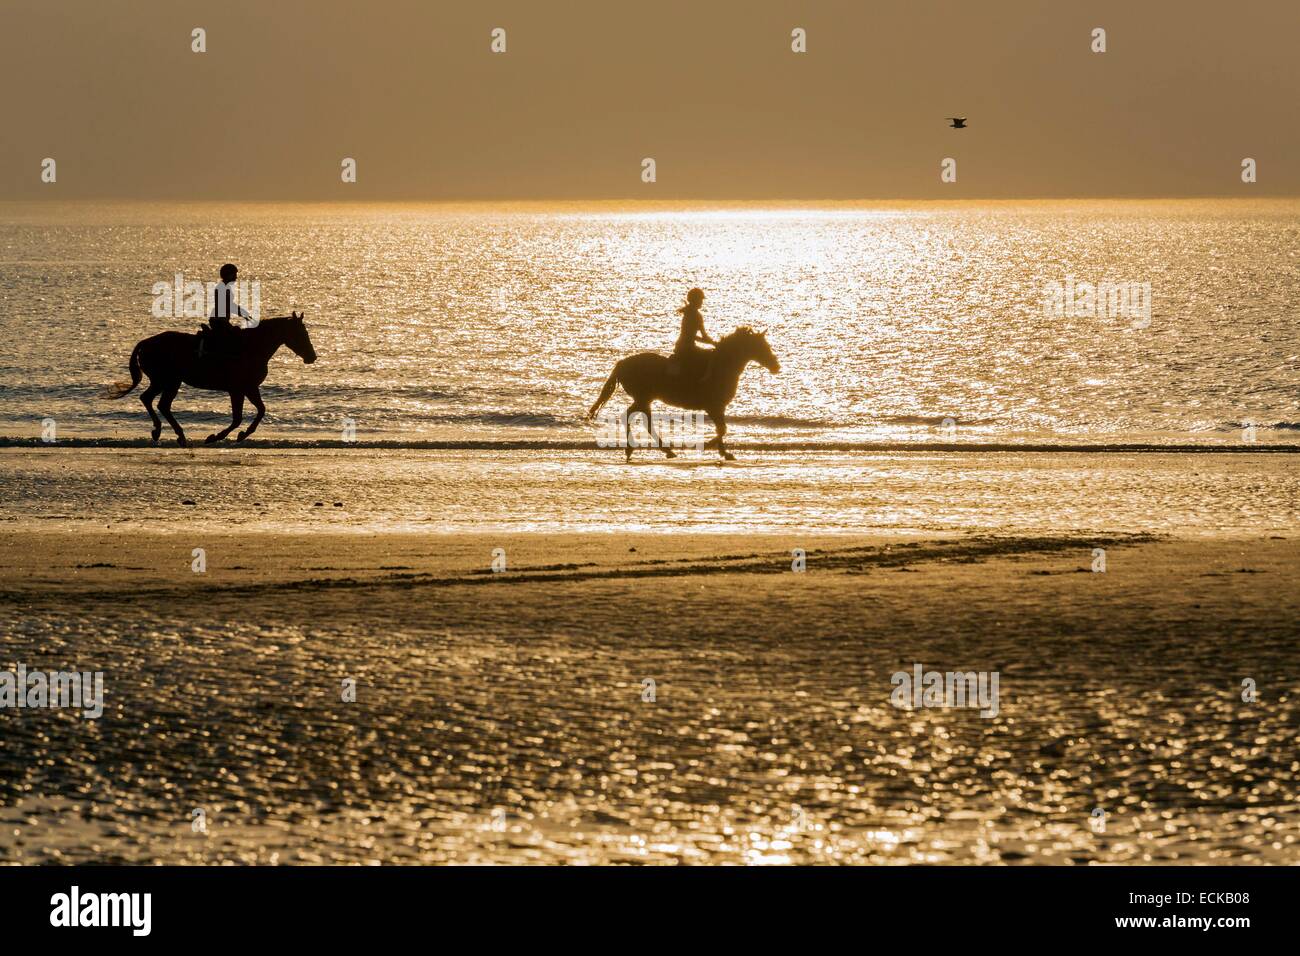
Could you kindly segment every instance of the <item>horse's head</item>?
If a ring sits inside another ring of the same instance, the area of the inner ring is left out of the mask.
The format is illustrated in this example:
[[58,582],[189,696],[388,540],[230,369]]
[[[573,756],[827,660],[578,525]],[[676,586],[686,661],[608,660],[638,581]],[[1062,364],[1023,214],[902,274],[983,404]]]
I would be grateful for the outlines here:
[[293,352],[302,358],[305,364],[313,364],[317,358],[316,352],[308,334],[304,321],[304,315],[293,311],[287,322],[287,329],[285,343]]
[[755,331],[746,326],[742,326],[723,340],[733,342],[738,355],[749,361],[755,361],[773,373],[780,373],[780,363],[767,341],[765,331]]

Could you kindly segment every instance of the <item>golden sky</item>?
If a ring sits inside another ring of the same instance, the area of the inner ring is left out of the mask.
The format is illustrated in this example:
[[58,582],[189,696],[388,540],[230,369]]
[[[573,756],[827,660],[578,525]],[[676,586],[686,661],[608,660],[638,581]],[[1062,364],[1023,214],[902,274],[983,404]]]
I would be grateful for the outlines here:
[[[0,140],[0,199],[101,197],[199,199],[833,199],[1079,196],[1300,195],[1300,127],[1295,122],[1300,84],[1300,0],[804,0],[524,0],[517,2],[422,0],[130,0],[0,0],[0,64],[4,109]],[[1245,186],[1239,173],[1245,156],[1258,160],[1258,183]],[[957,183],[940,182],[940,162],[957,159]],[[807,53],[791,52],[791,30],[807,30]],[[1106,29],[1107,53],[1090,51],[1094,27]],[[340,181],[345,156],[357,160],[357,182]],[[191,30],[205,29],[207,53],[191,52]],[[57,161],[57,183],[41,183],[41,162]],[[490,32],[506,30],[506,53],[492,54]],[[641,162],[655,159],[657,182],[642,183]],[[970,117],[967,131],[947,129],[950,114]]]

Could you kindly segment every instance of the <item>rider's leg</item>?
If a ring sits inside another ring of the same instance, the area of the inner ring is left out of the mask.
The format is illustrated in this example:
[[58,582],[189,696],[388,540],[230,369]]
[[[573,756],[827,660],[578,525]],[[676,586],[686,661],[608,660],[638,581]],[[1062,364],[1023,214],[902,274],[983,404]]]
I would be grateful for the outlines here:
[[234,350],[234,330],[229,321],[215,318],[209,319],[206,330],[201,329],[199,343],[199,357],[217,359],[230,355]]

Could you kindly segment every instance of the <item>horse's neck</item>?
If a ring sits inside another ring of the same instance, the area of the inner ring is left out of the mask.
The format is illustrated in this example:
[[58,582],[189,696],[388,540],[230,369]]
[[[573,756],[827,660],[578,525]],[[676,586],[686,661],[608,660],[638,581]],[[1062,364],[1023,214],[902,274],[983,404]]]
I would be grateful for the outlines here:
[[734,375],[737,381],[750,359],[742,354],[739,349],[723,348],[718,350],[717,360],[720,370]]
[[281,329],[267,323],[263,323],[250,330],[253,338],[248,349],[249,354],[260,356],[259,358],[269,360],[285,342]]
[[267,323],[263,323],[244,333],[249,336],[249,342],[244,351],[249,355],[268,362],[283,343],[283,337],[278,334],[279,330]]

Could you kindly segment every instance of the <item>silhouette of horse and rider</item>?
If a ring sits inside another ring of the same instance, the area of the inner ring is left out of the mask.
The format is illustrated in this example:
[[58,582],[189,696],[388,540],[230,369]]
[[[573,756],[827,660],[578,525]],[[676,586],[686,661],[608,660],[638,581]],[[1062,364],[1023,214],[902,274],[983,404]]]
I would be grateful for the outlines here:
[[[257,413],[248,428],[238,433],[235,440],[243,441],[256,430],[266,412],[259,390],[268,373],[268,362],[281,346],[287,346],[310,365],[317,357],[301,314],[258,321],[232,300],[231,291],[237,277],[237,268],[229,263],[220,269],[221,283],[215,287],[212,312],[207,326],[196,335],[171,330],[139,341],[129,357],[130,382],[119,383],[108,391],[106,398],[119,399],[132,391],[141,381],[142,372],[151,382],[140,397],[153,422],[152,441],[157,444],[163,426],[151,403],[158,396],[158,409],[176,434],[179,446],[186,446],[186,436],[170,410],[182,383],[201,389],[229,393],[232,416],[231,425],[207,437],[209,443],[222,440],[242,423],[244,399],[252,403]],[[231,325],[232,313],[251,324],[237,329]]]
[[[705,444],[704,448],[716,448],[723,459],[734,460],[734,456],[726,450],[724,441],[727,430],[726,409],[735,396],[741,374],[750,362],[756,362],[775,374],[780,372],[780,364],[766,340],[766,333],[743,326],[719,340],[712,339],[705,330],[701,313],[704,294],[698,287],[689,291],[686,304],[677,311],[682,315],[681,329],[672,355],[667,358],[655,352],[641,352],[617,363],[587,415],[588,420],[593,419],[621,385],[633,400],[627,410],[625,442],[626,459],[630,461],[634,447],[631,434],[634,415],[643,415],[652,436],[668,458],[676,457],[675,452],[661,441],[654,429],[651,408],[657,400],[682,409],[705,411],[715,424],[716,435]],[[700,342],[713,345],[712,349],[701,349]]]
[[[152,441],[158,443],[163,426],[152,400],[175,433],[180,446],[188,444],[184,432],[172,413],[172,403],[182,385],[230,394],[231,425],[206,437],[208,443],[221,441],[242,423],[244,400],[251,401],[257,413],[248,428],[237,433],[236,440],[242,442],[257,429],[266,411],[259,390],[268,373],[268,362],[281,346],[286,346],[310,365],[317,357],[301,314],[258,321],[232,300],[231,293],[237,278],[237,268],[229,263],[220,269],[221,283],[214,287],[212,315],[197,335],[170,331],[138,341],[129,358],[130,381],[111,386],[105,396],[115,400],[132,392],[145,375],[151,382],[140,397],[153,422]],[[621,385],[632,398],[626,425],[626,456],[630,460],[633,449],[631,430],[633,415],[643,414],[653,437],[669,458],[676,457],[654,431],[650,409],[656,400],[682,409],[706,411],[715,424],[716,436],[705,444],[730,461],[735,457],[725,449],[726,409],[736,394],[740,376],[751,361],[777,374],[781,368],[763,333],[743,326],[721,339],[713,339],[705,330],[702,313],[704,291],[693,287],[681,309],[681,329],[670,357],[645,351],[617,362],[586,418],[591,421]],[[230,320],[236,315],[247,324],[236,329]]]

